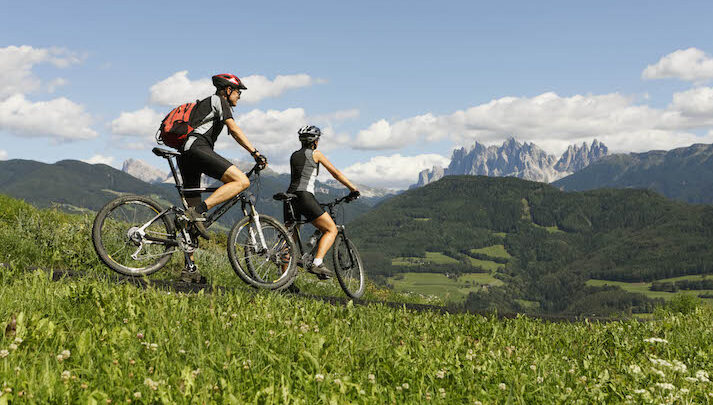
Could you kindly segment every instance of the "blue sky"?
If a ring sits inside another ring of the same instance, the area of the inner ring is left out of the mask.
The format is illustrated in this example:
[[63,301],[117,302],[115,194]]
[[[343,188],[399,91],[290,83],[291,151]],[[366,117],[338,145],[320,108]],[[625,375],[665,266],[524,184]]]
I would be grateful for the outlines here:
[[[195,2],[1,2],[4,17],[0,30],[0,95],[0,158],[54,161],[71,158],[120,166],[125,159],[138,158],[162,169],[163,162],[150,153],[153,128],[175,103],[211,94],[206,80],[214,73],[231,72],[245,78],[249,89],[235,110],[238,123],[278,170],[285,170],[289,153],[297,147],[295,130],[308,122],[320,125],[328,135],[321,146],[333,162],[358,183],[401,188],[415,182],[417,172],[434,164],[447,164],[452,149],[474,143],[497,144],[510,136],[536,144],[557,155],[569,144],[601,140],[616,152],[674,148],[696,142],[713,143],[713,24],[713,3],[705,2],[602,1],[594,3],[554,1],[450,2],[223,2],[208,7]],[[248,155],[224,134],[217,150],[228,157],[246,160]]]

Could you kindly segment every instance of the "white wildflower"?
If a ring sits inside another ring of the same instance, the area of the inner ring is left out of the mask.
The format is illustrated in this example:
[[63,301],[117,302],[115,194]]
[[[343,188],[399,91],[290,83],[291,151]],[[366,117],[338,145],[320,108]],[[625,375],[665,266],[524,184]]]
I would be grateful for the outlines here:
[[142,395],[141,392],[136,392],[133,394],[134,398],[139,399],[143,396]]
[[499,389],[502,390],[506,390],[507,388],[506,384],[502,383],[501,382],[498,386]]
[[537,368],[535,364],[531,364],[530,367],[530,368],[532,371],[536,371],[536,367]]
[[411,386],[407,383],[403,383],[402,385],[403,389],[408,390],[410,387]]
[[11,344],[10,344],[8,348],[11,350],[13,350],[13,351],[17,349],[19,347],[15,344],[13,343]]
[[322,382],[324,379],[324,375],[322,374],[316,374],[314,378],[315,378],[315,381],[320,382]]
[[0,358],[4,358],[8,356],[9,355],[9,351],[5,349],[1,350],[0,351]]
[[685,388],[681,388],[683,389],[680,389],[680,392],[685,394],[689,392],[689,389]]
[[71,372],[66,370],[61,373],[61,378],[66,381],[68,381],[71,377]]
[[446,370],[443,370],[443,369],[436,372],[436,377],[440,379],[441,379],[445,378]]
[[659,359],[655,357],[648,359],[655,365],[667,367],[672,367],[672,364],[669,362],[663,359]]
[[638,389],[634,390],[634,393],[639,394],[643,394],[648,392],[647,390],[643,389]]
[[446,396],[446,392],[444,388],[439,388],[439,393],[441,397],[441,398],[445,398]]
[[686,373],[687,371],[687,366],[682,362],[678,360],[673,360],[673,367],[672,367],[675,372]]
[[369,374],[368,377],[368,381],[373,384],[374,382],[375,384],[375,375],[373,374]]
[[709,376],[707,372],[703,370],[700,370],[696,372],[696,377],[699,381],[704,382],[709,382]]
[[155,381],[154,382],[151,378],[147,378],[144,380],[144,384],[146,385],[152,390],[156,391],[158,388],[159,383]]
[[544,377],[538,376],[536,380],[537,380],[537,383],[543,383],[544,379],[542,378]]
[[633,364],[629,366],[629,370],[634,374],[641,374],[642,372],[640,366]]
[[472,361],[474,358],[474,353],[472,349],[469,349],[465,357],[466,357],[467,360]]
[[656,386],[662,389],[667,390],[673,390],[676,388],[673,384],[667,383],[655,383]]
[[23,341],[24,340],[18,337],[17,336],[14,340],[14,343],[18,345],[22,343]]
[[334,380],[334,383],[338,385],[341,385],[342,383],[341,379],[338,379],[338,378]]
[[695,383],[699,382],[699,379],[692,377],[685,377],[685,380],[689,382]]
[[663,344],[670,343],[665,339],[655,337],[650,338],[644,339],[645,342],[652,343],[665,343]]
[[655,374],[659,375],[661,378],[665,378],[665,373],[663,371],[656,369],[652,369],[652,372]]

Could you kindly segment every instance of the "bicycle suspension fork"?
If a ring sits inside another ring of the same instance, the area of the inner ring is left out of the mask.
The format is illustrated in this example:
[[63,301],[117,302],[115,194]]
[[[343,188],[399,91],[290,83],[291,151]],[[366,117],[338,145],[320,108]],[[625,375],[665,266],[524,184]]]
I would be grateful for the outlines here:
[[267,244],[266,244],[260,221],[258,212],[255,209],[254,204],[250,201],[243,201],[242,209],[245,216],[250,216],[251,220],[255,225],[256,232],[251,226],[249,229],[249,233],[253,244],[258,245],[258,238],[260,243],[259,244],[263,249],[267,249]]

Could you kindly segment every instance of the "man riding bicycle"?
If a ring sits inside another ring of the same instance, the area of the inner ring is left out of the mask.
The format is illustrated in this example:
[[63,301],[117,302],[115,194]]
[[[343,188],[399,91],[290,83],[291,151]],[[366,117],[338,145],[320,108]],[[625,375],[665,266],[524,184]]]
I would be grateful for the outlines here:
[[[327,252],[334,242],[337,232],[337,228],[332,218],[320,205],[314,195],[314,187],[320,164],[324,166],[333,177],[349,189],[351,198],[357,198],[360,194],[356,186],[351,183],[339,170],[335,168],[322,152],[316,149],[321,135],[321,130],[315,126],[308,125],[298,129],[298,134],[302,147],[291,155],[290,161],[291,175],[291,182],[287,192],[298,196],[292,202],[295,214],[303,216],[322,232],[317,251],[312,264],[305,264],[305,269],[323,278],[329,278],[333,273],[323,265],[323,259]],[[285,210],[285,222],[288,226],[297,219],[290,218],[288,210]]]
[[[237,76],[230,74],[219,74],[212,77],[213,84],[216,88],[215,94],[198,102],[191,114],[190,122],[199,124],[188,134],[185,144],[180,148],[181,156],[177,157],[178,166],[186,188],[199,188],[201,175],[204,174],[225,183],[202,202],[200,192],[186,193],[186,201],[189,206],[186,214],[194,224],[199,234],[206,239],[210,238],[203,223],[205,219],[204,214],[213,207],[232,198],[249,187],[250,183],[245,174],[229,161],[215,152],[214,147],[217,138],[225,126],[232,137],[263,167],[267,166],[267,159],[259,153],[233,119],[232,107],[236,106],[242,91],[248,89]],[[194,282],[202,280],[195,264],[188,263],[180,276],[183,281]]]

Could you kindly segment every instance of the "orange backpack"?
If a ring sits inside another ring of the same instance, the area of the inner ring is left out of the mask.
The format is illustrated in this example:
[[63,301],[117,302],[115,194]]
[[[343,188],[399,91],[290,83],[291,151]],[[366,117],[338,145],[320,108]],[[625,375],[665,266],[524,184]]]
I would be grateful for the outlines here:
[[185,142],[189,133],[194,129],[189,122],[191,113],[199,101],[197,99],[196,102],[183,104],[172,110],[163,120],[157,133],[156,138],[157,142],[176,149],[180,149]]

